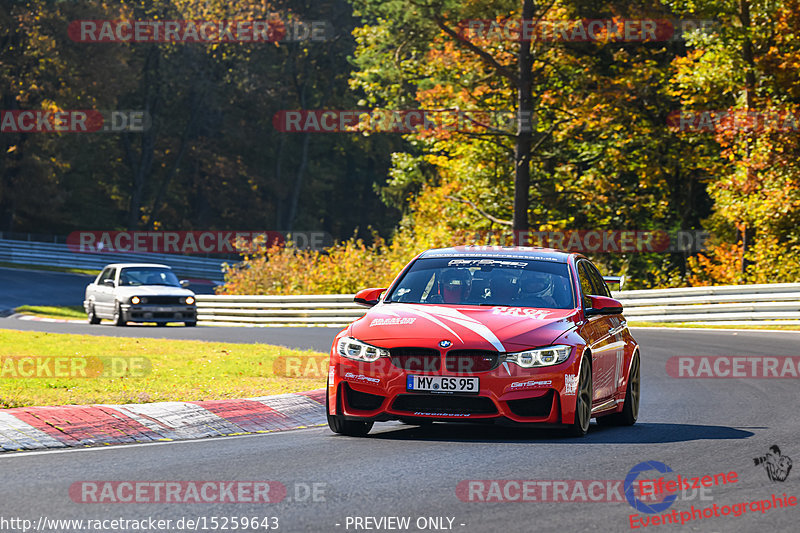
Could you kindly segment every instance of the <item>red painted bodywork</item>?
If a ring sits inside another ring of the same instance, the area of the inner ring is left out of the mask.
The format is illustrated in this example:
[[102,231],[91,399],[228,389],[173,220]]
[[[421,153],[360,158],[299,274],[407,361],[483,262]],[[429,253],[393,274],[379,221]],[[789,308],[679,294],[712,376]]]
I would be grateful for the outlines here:
[[[577,396],[566,383],[565,376],[577,376],[582,355],[589,352],[593,379],[593,418],[622,411],[631,362],[638,346],[627,328],[622,314],[585,316],[575,262],[584,256],[555,250],[522,248],[501,248],[505,251],[534,250],[537,255],[558,254],[569,266],[577,307],[570,309],[546,309],[436,304],[379,303],[337,335],[332,345],[328,378],[328,396],[329,414],[336,414],[336,392],[345,385],[351,390],[385,397],[378,408],[369,410],[355,409],[343,394],[342,411],[346,418],[379,420],[427,418],[439,421],[466,420],[542,424],[572,424]],[[345,335],[381,348],[415,347],[438,350],[443,357],[447,351],[464,349],[487,350],[509,353],[557,344],[572,346],[572,353],[566,361],[558,365],[538,368],[522,368],[513,363],[504,363],[489,371],[456,374],[446,370],[443,362],[439,371],[406,371],[393,365],[387,357],[371,363],[355,361],[337,354],[338,340]],[[494,403],[498,413],[457,415],[400,411],[391,406],[398,395],[406,394],[406,379],[408,374],[471,377],[480,377],[480,396],[488,398]],[[510,409],[508,401],[546,397],[552,390],[552,402],[546,416],[519,416]],[[607,307],[620,303],[609,297],[592,301]],[[477,247],[476,256],[490,252],[492,247]],[[445,349],[438,345],[443,339],[453,343]],[[472,251],[475,247],[459,248],[458,252]]]

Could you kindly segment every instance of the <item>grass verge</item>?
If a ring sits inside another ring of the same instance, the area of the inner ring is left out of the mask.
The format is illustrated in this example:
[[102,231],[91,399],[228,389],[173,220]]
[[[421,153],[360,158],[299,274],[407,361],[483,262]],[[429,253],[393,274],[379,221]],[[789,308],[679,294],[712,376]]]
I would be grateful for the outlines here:
[[37,265],[21,264],[6,262],[0,262],[0,267],[15,269],[54,272],[59,272],[90,275],[95,277],[101,270],[75,268],[44,265]]
[[[258,396],[311,390],[325,386],[325,370],[304,374],[324,376],[288,378],[280,375],[281,364],[277,364],[278,374],[273,371],[273,365],[278,357],[314,357],[320,367],[326,354],[268,345],[156,339],[125,338],[0,330],[0,408],[32,406],[105,403],[114,404],[246,398]],[[27,378],[19,377],[20,361],[9,356],[68,357],[127,357],[146,358],[152,370],[143,377]]]
[[628,321],[628,327],[661,327],[684,328],[719,329],[737,329],[760,330],[789,330],[800,331],[800,325],[706,325],[687,323],[668,323],[640,322]]
[[67,319],[86,319],[86,314],[82,306],[31,306],[25,305],[15,309],[16,313],[48,318]]

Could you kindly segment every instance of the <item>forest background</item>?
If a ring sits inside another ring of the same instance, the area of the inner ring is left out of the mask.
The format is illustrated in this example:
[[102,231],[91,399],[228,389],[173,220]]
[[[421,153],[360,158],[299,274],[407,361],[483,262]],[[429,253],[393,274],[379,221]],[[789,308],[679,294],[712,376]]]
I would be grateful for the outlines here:
[[[800,5],[794,0],[721,0],[631,1],[379,0],[255,1],[0,0],[0,110],[145,110],[151,123],[145,131],[82,134],[17,132],[5,126],[0,133],[0,231],[62,235],[81,230],[172,231],[203,230],[326,231],[338,241],[323,251],[240,242],[243,263],[227,269],[224,292],[255,294],[347,293],[368,286],[385,286],[406,262],[424,248],[457,244],[509,244],[526,231],[580,231],[707,232],[710,236],[703,250],[588,254],[607,274],[628,276],[628,288],[800,281],[800,78]],[[82,20],[266,20],[287,23],[325,21],[325,39],[277,39],[273,42],[161,43],[90,43],[74,40],[69,23]],[[479,127],[399,129],[373,122],[335,132],[287,131],[278,124],[283,112],[299,110],[362,110],[396,117],[413,110],[478,117]],[[497,30],[523,20],[550,23],[577,21],[659,21],[656,39],[622,38],[610,33],[595,39],[519,38]],[[513,117],[510,123],[484,125],[483,117]],[[711,128],[697,119],[711,117]]]

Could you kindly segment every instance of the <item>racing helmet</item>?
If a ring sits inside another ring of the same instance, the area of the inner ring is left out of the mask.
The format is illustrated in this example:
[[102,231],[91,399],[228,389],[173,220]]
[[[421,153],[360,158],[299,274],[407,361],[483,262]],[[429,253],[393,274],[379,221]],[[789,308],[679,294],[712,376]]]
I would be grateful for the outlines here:
[[516,297],[519,291],[519,287],[516,283],[515,276],[508,272],[500,269],[495,269],[490,280],[490,290],[493,298],[504,302],[509,301]]
[[521,281],[521,292],[527,297],[535,297],[539,298],[551,295],[554,285],[552,276],[544,272],[532,271],[528,271]]
[[444,271],[441,275],[441,295],[445,303],[463,303],[471,291],[472,277],[469,271],[463,268],[452,268]]

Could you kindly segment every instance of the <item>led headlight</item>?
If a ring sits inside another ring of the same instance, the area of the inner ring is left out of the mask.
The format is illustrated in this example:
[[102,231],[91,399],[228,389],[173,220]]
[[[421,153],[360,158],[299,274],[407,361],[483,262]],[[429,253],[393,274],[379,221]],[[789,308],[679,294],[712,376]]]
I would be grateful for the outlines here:
[[350,337],[344,337],[339,340],[337,350],[340,355],[347,358],[359,361],[372,362],[377,360],[381,357],[388,357],[390,354],[388,350],[370,345]]
[[185,298],[185,304],[190,305],[194,304],[195,302],[195,298],[191,296],[189,296]]
[[141,301],[140,297],[136,296],[133,296],[131,299],[131,303],[135,305],[140,303]]
[[506,361],[514,363],[523,368],[528,368],[550,366],[562,363],[568,358],[572,350],[572,346],[556,345],[526,351],[508,354],[506,356]]

